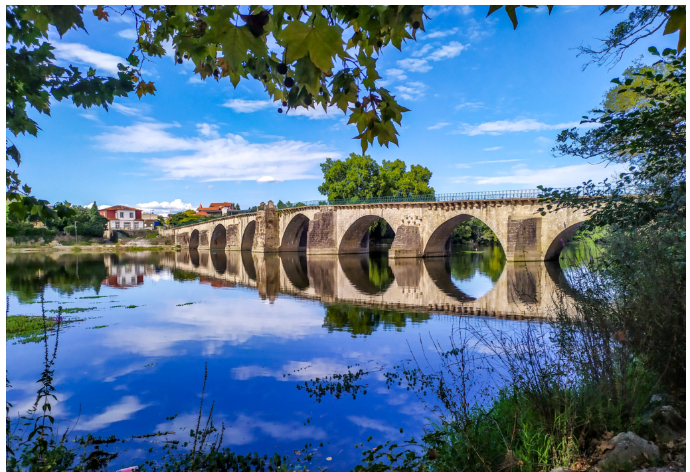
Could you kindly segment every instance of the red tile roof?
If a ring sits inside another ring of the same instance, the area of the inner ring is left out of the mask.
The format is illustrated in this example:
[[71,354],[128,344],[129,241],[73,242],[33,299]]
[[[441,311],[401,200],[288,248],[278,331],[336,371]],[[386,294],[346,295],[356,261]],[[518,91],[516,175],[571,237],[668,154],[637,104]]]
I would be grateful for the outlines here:
[[119,205],[110,207],[106,208],[103,208],[98,211],[111,210],[138,210],[138,209],[122,205]]
[[225,202],[221,202],[223,203],[211,203],[209,207],[204,207],[200,204],[197,210],[198,212],[209,211],[220,211],[222,208],[227,207],[233,207],[234,203]]

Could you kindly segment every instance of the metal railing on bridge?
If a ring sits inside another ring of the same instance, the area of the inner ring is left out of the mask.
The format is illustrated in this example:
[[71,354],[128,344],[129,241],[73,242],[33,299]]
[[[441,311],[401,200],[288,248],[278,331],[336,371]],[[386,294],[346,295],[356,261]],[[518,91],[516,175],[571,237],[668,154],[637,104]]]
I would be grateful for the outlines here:
[[357,197],[349,199],[335,199],[315,200],[298,203],[294,206],[335,205],[369,204],[380,203],[425,202],[459,201],[478,200],[513,199],[532,199],[537,198],[544,193],[538,189],[525,189],[521,190],[489,191],[457,193],[417,195],[384,197],[361,198]]

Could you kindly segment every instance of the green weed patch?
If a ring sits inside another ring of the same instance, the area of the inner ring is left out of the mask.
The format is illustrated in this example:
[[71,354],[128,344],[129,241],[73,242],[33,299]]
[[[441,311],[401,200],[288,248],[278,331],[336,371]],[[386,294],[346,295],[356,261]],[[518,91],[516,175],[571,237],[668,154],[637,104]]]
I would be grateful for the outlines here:
[[[62,313],[65,314],[72,314],[95,310],[98,308],[96,307],[83,308],[79,307],[75,307],[73,308],[66,308],[62,309]],[[48,312],[54,313],[58,313],[59,310],[53,309],[52,309]]]

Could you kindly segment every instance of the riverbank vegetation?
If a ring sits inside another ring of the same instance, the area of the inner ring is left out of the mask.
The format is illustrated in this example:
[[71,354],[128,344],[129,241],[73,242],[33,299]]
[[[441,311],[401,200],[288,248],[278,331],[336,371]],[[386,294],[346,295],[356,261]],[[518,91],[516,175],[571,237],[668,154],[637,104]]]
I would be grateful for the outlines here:
[[[412,378],[435,392],[441,406],[432,408],[439,418],[424,439],[428,454],[418,459],[434,470],[548,470],[559,465],[577,471],[593,466],[618,470],[672,462],[685,454],[684,427],[670,427],[668,418],[685,417],[686,363],[685,144],[685,56],[669,50],[661,54],[650,48],[660,59],[660,74],[645,68],[627,73],[640,80],[615,81],[614,94],[627,94],[625,104],[600,110],[589,121],[599,125],[581,136],[575,129],[562,132],[555,153],[627,163],[630,169],[617,180],[584,184],[573,193],[544,189],[545,212],[568,207],[586,212],[591,218],[584,226],[598,235],[605,233],[601,249],[594,249],[587,263],[571,266],[568,274],[569,290],[554,294],[550,321],[540,326],[531,325],[518,334],[476,331],[456,333],[454,349],[439,353],[444,367],[428,373],[419,365]],[[629,431],[657,444],[660,454],[611,463],[605,452],[617,446],[611,436]],[[505,386],[492,390],[488,384],[477,390],[476,365],[501,373]],[[476,353],[476,345],[491,353],[491,361],[483,361]],[[670,416],[661,421],[660,407]]]

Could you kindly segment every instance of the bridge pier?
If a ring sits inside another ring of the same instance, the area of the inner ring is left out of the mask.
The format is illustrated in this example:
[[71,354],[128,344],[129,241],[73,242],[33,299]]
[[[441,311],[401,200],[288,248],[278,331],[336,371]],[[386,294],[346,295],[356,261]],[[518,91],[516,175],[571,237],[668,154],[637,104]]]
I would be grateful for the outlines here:
[[328,207],[314,214],[312,222],[309,225],[307,236],[307,244],[306,253],[314,255],[317,254],[337,254],[338,252],[336,233],[337,229],[337,213]]
[[268,204],[261,203],[257,210],[255,222],[256,225],[251,250],[254,252],[269,253],[278,252],[280,247],[279,224],[279,220],[276,212],[276,208],[273,202],[269,200]]
[[396,232],[394,240],[389,251],[388,258],[419,258],[423,256],[423,252],[421,232],[419,227],[415,225],[401,225]]

